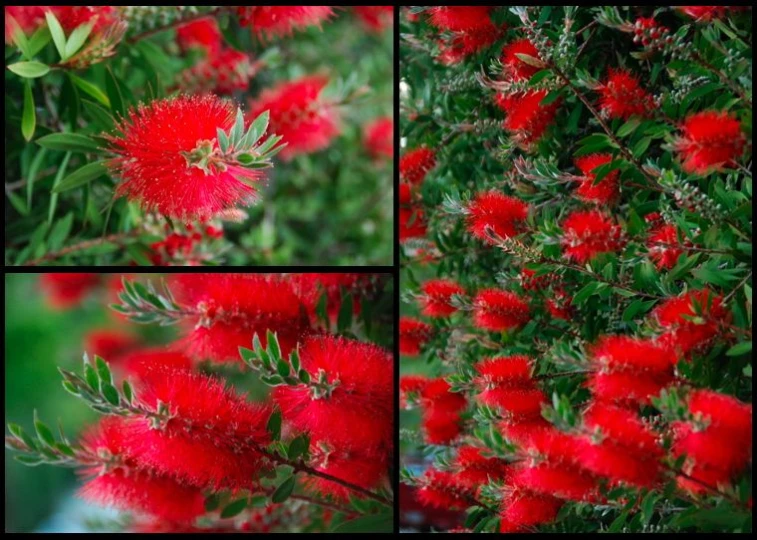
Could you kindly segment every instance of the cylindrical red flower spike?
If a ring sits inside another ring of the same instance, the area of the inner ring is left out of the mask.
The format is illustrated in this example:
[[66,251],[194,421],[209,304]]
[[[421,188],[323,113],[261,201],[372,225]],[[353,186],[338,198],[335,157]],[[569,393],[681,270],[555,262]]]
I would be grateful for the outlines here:
[[52,308],[63,310],[72,308],[81,303],[86,296],[100,284],[100,275],[93,273],[46,273],[41,275],[40,282],[41,288],[45,291],[46,297]]
[[197,62],[180,73],[178,84],[183,91],[195,93],[211,92],[224,95],[230,95],[237,91],[247,91],[251,74],[249,55],[231,48],[222,48],[212,55]]
[[68,33],[81,25],[89,23],[93,25],[91,34],[97,33],[115,21],[114,7],[108,6],[44,6],[48,9],[52,11],[58,20],[62,28]]
[[465,31],[483,27],[492,24],[489,15],[493,8],[488,6],[443,6],[441,7],[433,7],[428,10],[430,17],[430,22],[441,30],[458,31]]
[[600,109],[608,118],[616,118],[627,119],[635,115],[645,117],[650,115],[654,109],[654,102],[652,96],[641,87],[637,78],[626,70],[610,68],[607,79],[596,89],[600,95]]
[[388,117],[380,117],[365,125],[364,130],[363,139],[365,148],[373,158],[393,158],[394,152],[394,124],[392,118]]
[[203,495],[200,489],[180,484],[169,476],[136,467],[134,461],[124,457],[125,437],[124,420],[116,417],[107,417],[85,435],[82,446],[93,454],[108,459],[113,458],[119,465],[102,470],[97,467],[91,467],[82,472],[87,476],[95,476],[81,488],[79,494],[85,499],[92,502],[143,513],[171,522],[189,522],[205,512]]
[[471,446],[462,446],[458,450],[454,463],[456,477],[460,483],[470,488],[475,490],[487,484],[492,480],[503,480],[509,476],[511,467],[507,461],[494,457],[487,457],[482,454],[482,449]]
[[220,50],[222,42],[221,34],[216,19],[212,17],[204,17],[179,26],[176,31],[177,41],[182,50],[185,52],[191,48],[198,48],[205,51],[207,55],[212,57]]
[[310,322],[305,309],[290,283],[277,277],[248,274],[181,274],[174,278],[177,300],[195,314],[187,320],[188,333],[183,341],[189,355],[198,360],[206,359],[217,362],[242,361],[238,349],[251,346],[253,337],[257,333],[263,346],[267,346],[266,334],[268,330],[277,334],[282,352],[286,356],[310,330]]
[[567,321],[571,321],[574,311],[572,304],[572,297],[563,288],[557,288],[552,291],[552,297],[546,299],[545,304],[550,315],[555,318]]
[[664,224],[650,230],[646,243],[651,258],[659,270],[668,270],[675,267],[680,256],[684,251],[681,240],[678,239],[678,230],[676,226],[672,224]]
[[516,387],[531,386],[533,383],[532,374],[532,364],[531,359],[523,355],[516,355],[512,356],[489,358],[474,365],[480,375],[476,379],[476,384],[481,387]]
[[720,325],[730,320],[730,314],[722,302],[722,297],[706,289],[686,293],[678,297],[670,298],[656,307],[652,313],[653,318],[665,330],[660,339],[662,343],[671,347],[682,355],[689,357],[691,353],[707,347],[718,334]]
[[290,35],[295,30],[299,30],[311,26],[319,26],[334,14],[334,8],[329,6],[254,6],[250,7],[236,7],[237,13],[240,19],[240,24],[251,28],[254,34],[266,38]]
[[519,199],[494,191],[490,191],[476,194],[468,207],[467,225],[468,231],[476,237],[491,244],[496,241],[488,234],[488,228],[496,235],[503,238],[507,238],[517,235],[522,229],[528,214],[528,205]]
[[464,508],[470,505],[470,500],[473,495],[474,490],[464,484],[454,473],[432,469],[428,469],[420,479],[421,485],[417,492],[416,496],[421,505],[439,508],[452,509],[457,509]]
[[436,164],[436,156],[434,151],[424,146],[415,149],[407,151],[401,156],[399,166],[401,179],[406,182],[412,184],[420,184],[424,179],[426,175]]
[[373,32],[381,32],[393,26],[394,6],[354,6],[353,9],[356,15],[366,28]]
[[123,371],[126,376],[133,376],[139,378],[147,377],[151,371],[158,369],[168,369],[188,371],[192,369],[192,360],[182,352],[167,350],[159,348],[147,348],[130,351],[119,358],[115,366]]
[[86,334],[84,340],[84,349],[92,358],[96,355],[102,357],[112,365],[118,365],[122,357],[130,351],[135,349],[139,344],[139,339],[135,336],[127,331],[112,329],[95,329]]
[[420,354],[421,349],[431,336],[432,328],[431,326],[417,319],[410,317],[401,317],[399,325],[399,334],[400,340],[399,349],[401,354],[408,356],[415,356]]
[[416,238],[424,238],[427,232],[427,222],[423,210],[419,207],[400,207],[399,212],[399,236],[400,242]]
[[251,109],[247,117],[249,121],[268,110],[270,114],[268,133],[283,136],[287,145],[280,153],[282,159],[289,160],[299,154],[307,154],[319,151],[327,147],[340,132],[338,113],[335,106],[321,97],[321,93],[329,81],[323,76],[307,76],[291,81],[281,83],[275,87],[264,90],[251,104]]
[[573,467],[567,467],[562,464],[543,463],[533,466],[520,466],[513,471],[509,484],[518,489],[574,501],[586,501],[596,497],[598,487],[596,478],[584,471]]
[[468,403],[462,394],[450,392],[451,387],[443,378],[429,380],[420,391],[420,401],[423,411],[421,424],[426,441],[430,444],[448,444],[460,434],[461,428],[460,422],[462,413]]
[[539,52],[530,40],[524,38],[510,42],[503,47],[501,60],[504,68],[503,75],[505,79],[513,81],[522,81],[530,79],[540,68],[527,63],[516,55],[521,54],[526,55],[534,58],[539,59]]
[[329,336],[307,338],[301,345],[299,351],[302,368],[309,372],[312,380],[319,380],[319,374],[324,372],[328,386],[333,388],[323,395],[314,394],[313,389],[305,385],[276,387],[273,395],[282,412],[284,420],[292,424],[299,430],[308,432],[314,441],[326,440],[339,448],[389,447],[392,441],[393,363],[391,354],[375,345]]
[[735,116],[725,111],[721,112],[709,110],[687,116],[680,128],[681,133],[674,143],[675,148],[682,162],[682,167],[685,172],[704,175],[714,171],[719,171],[726,167],[735,167],[744,149],[746,137],[742,131],[740,122]]
[[420,299],[423,314],[429,317],[446,317],[457,311],[457,308],[452,305],[451,302],[453,295],[464,295],[464,289],[454,281],[446,279],[433,279],[422,284],[421,289],[422,295]]
[[597,176],[594,170],[598,167],[611,163],[614,160],[612,154],[592,154],[577,158],[575,162],[582,174],[578,179],[579,185],[575,192],[577,197],[586,202],[602,205],[610,205],[617,201],[620,195],[620,190],[619,179],[620,171],[616,169],[611,171],[604,176],[599,182],[595,182]]
[[623,233],[621,227],[614,223],[610,217],[599,211],[594,210],[590,211],[574,211],[562,223],[563,233],[562,243],[564,255],[580,264],[584,264],[600,254],[618,251],[624,246]]
[[547,398],[540,389],[533,387],[495,387],[482,390],[476,397],[482,403],[494,408],[498,408],[512,417],[517,418],[532,418],[539,415],[542,409],[548,402]]
[[539,495],[526,490],[508,491],[503,499],[501,513],[500,532],[504,533],[515,532],[524,532],[535,526],[554,520],[563,504],[562,500],[549,495]]
[[[181,95],[177,97],[154,101],[131,110],[117,125],[117,134],[107,136],[111,151],[118,156],[108,162],[110,169],[122,179],[117,189],[116,194],[138,201],[147,209],[156,211],[168,217],[186,221],[209,218],[225,210],[241,204],[250,204],[255,198],[255,189],[251,184],[259,181],[264,177],[258,169],[248,169],[227,162],[214,152],[220,152],[217,140],[217,129],[228,131],[234,123],[234,110],[231,104],[212,95],[196,96]],[[191,156],[200,153],[207,154],[204,165]]]
[[531,320],[528,304],[514,293],[497,289],[486,289],[479,292],[473,300],[473,312],[474,324],[480,328],[493,331],[507,331],[521,326]]
[[547,95],[547,90],[530,90],[512,93],[508,95],[498,94],[495,98],[497,105],[507,114],[503,126],[512,133],[513,139],[522,147],[528,151],[540,139],[554,119],[560,103],[560,99],[546,105],[540,104]]

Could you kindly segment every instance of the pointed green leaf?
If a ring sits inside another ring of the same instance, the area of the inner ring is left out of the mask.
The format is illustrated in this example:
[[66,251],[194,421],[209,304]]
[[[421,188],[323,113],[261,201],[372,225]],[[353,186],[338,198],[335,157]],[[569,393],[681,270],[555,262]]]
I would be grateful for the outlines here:
[[229,139],[227,135],[223,129],[217,127],[217,137],[221,151],[225,154],[228,150],[229,146]]
[[257,357],[253,351],[249,349],[240,346],[238,349],[241,357],[246,364],[252,366]]
[[99,392],[99,379],[95,370],[89,363],[84,365],[84,371],[85,379],[90,387],[94,392]]
[[309,374],[306,370],[302,369],[300,369],[298,373],[298,376],[300,380],[303,384],[309,384],[311,379]]
[[31,208],[32,202],[33,188],[37,173],[39,170],[46,154],[47,150],[41,147],[37,152],[29,168],[27,175],[27,207]]
[[730,348],[726,353],[727,356],[739,356],[751,352],[752,348],[752,342],[743,342],[738,344],[737,344]]
[[90,163],[78,169],[69,175],[58,185],[53,189],[53,193],[57,193],[82,186],[107,173],[107,169],[102,161],[98,162]]
[[13,41],[21,51],[23,56],[30,60],[33,56],[30,45],[23,30],[21,28],[17,21],[11,16],[6,16],[7,23],[12,27],[11,33]]
[[66,60],[66,39],[65,34],[60,24],[52,11],[47,11],[45,14],[47,24],[58,52],[62,60]]
[[223,519],[229,518],[237,515],[243,511],[246,507],[248,502],[247,498],[243,498],[234,501],[227,505],[221,512],[220,517]]
[[81,25],[74,29],[68,38],[65,47],[65,52],[66,58],[72,57],[82,46],[91,32],[93,27],[93,23],[87,23]]
[[58,194],[55,190],[60,184],[67,169],[67,166],[72,154],[71,152],[67,152],[62,161],[59,167],[53,182],[52,193],[50,199],[48,214],[48,223],[52,223],[55,212],[57,206]]
[[29,465],[36,465],[41,463],[44,461],[43,458],[36,456],[16,455],[18,456],[14,456],[14,459],[24,464]]
[[128,403],[131,403],[133,399],[133,391],[131,386],[128,380],[124,380],[122,384],[123,393],[124,397]]
[[34,61],[29,61],[25,62],[20,62],[8,65],[7,68],[14,73],[25,78],[37,78],[46,75],[50,70],[49,66],[40,62]]
[[69,235],[73,224],[73,212],[69,212],[65,217],[57,221],[53,227],[48,237],[48,246],[50,251],[56,251],[60,249]]
[[269,330],[268,329],[266,334],[267,342],[267,348],[271,356],[273,361],[278,362],[281,358],[281,352],[280,347],[278,341],[277,335]]
[[294,372],[297,373],[300,369],[300,359],[298,350],[297,346],[290,354],[290,363]]
[[340,333],[350,329],[352,325],[353,311],[353,305],[352,296],[349,292],[343,296],[337,320],[337,331]]
[[277,503],[283,502],[289,498],[293,491],[295,486],[295,476],[291,476],[280,484],[273,494],[271,498],[272,502]]
[[53,133],[39,138],[35,142],[42,147],[55,150],[78,152],[100,152],[99,144],[88,136],[75,133]]
[[24,98],[21,129],[24,139],[28,141],[33,137],[36,125],[36,116],[31,84],[29,81],[25,81],[24,86]]
[[37,29],[28,41],[30,58],[34,56],[42,50],[47,44],[50,41],[51,37],[49,29],[45,26],[42,26]]
[[55,442],[54,436],[51,431],[43,422],[39,420],[36,409],[34,412],[34,424],[37,435],[40,441],[49,446],[54,446]]
[[109,403],[115,406],[119,404],[119,395],[117,390],[112,384],[108,383],[102,382],[101,387],[102,394]]
[[282,416],[280,411],[276,409],[271,415],[267,423],[267,429],[273,442],[279,440],[281,434]]
[[303,434],[304,435],[300,435],[291,441],[287,450],[287,457],[293,461],[298,459],[306,454],[309,448],[310,441],[308,436]]
[[109,100],[105,93],[96,86],[89,82],[73,74],[69,73],[69,76],[75,85],[79,87],[83,91],[108,108],[112,107]]
[[270,115],[269,111],[267,109],[257,117],[252,123],[247,133],[244,138],[242,149],[248,149],[254,146],[265,133],[268,127]]

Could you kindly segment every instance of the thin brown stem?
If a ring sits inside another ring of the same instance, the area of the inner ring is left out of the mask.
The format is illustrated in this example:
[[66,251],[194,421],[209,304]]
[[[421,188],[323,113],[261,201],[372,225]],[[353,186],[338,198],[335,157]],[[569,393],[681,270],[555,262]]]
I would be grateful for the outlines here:
[[750,271],[736,286],[723,300],[722,304],[726,304],[738,291],[752,276],[752,271]]
[[120,243],[141,233],[141,229],[136,229],[126,233],[118,233],[105,236],[96,239],[84,241],[76,244],[71,245],[54,252],[50,252],[36,259],[25,262],[22,266],[36,266],[48,262],[59,259],[67,255],[93,247],[107,243]]

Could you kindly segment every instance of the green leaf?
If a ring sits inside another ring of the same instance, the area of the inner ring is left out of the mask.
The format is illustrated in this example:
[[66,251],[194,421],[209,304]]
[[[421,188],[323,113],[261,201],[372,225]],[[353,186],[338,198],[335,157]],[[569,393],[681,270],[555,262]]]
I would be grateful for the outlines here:
[[244,133],[244,116],[242,112],[241,108],[237,108],[237,111],[235,123],[231,131],[229,139],[230,139],[230,148],[237,149]]
[[282,416],[280,411],[276,409],[271,415],[267,423],[267,430],[271,436],[272,441],[276,441],[280,439],[282,422]]
[[289,376],[290,372],[290,367],[288,363],[283,359],[279,359],[276,364],[276,368],[279,375],[283,377]]
[[45,148],[40,148],[36,153],[34,158],[29,168],[27,175],[27,207],[31,208],[32,202],[33,188],[36,176],[47,152]]
[[12,17],[6,15],[7,22],[11,27],[13,41],[21,51],[23,56],[30,60],[33,56],[30,45],[23,30],[21,28],[17,21]]
[[53,193],[57,193],[82,186],[107,173],[107,169],[102,161],[98,162],[90,163],[78,169],[69,175],[58,185],[53,189]]
[[109,100],[105,93],[96,86],[89,82],[73,74],[69,73],[69,76],[75,85],[79,87],[83,91],[95,99],[103,105],[109,108],[111,105]]
[[99,125],[104,130],[110,129],[113,125],[113,119],[110,113],[102,107],[91,101],[82,99],[81,102],[87,115]]
[[516,53],[516,57],[517,57],[523,62],[531,66],[539,68],[543,68],[545,64],[538,58],[522,53]]
[[642,157],[650,145],[652,138],[650,137],[645,137],[640,140],[636,144],[633,149],[632,153],[634,157],[638,159]]
[[220,503],[221,497],[221,493],[214,493],[210,495],[205,499],[205,508],[206,512],[210,512],[215,511],[218,507]]
[[638,128],[641,123],[641,119],[637,117],[632,117],[619,128],[617,132],[617,135],[620,139],[629,135]]
[[123,393],[124,397],[128,403],[131,403],[133,399],[133,391],[131,386],[128,380],[124,380],[122,384]]
[[350,329],[352,325],[353,309],[353,302],[351,293],[347,293],[343,296],[337,320],[337,331],[341,333]]
[[305,384],[309,384],[311,379],[310,375],[306,370],[302,369],[300,369],[298,373],[298,376],[301,382]]
[[282,482],[278,487],[273,494],[271,498],[272,502],[277,503],[283,502],[289,498],[293,491],[295,486],[295,477],[296,476],[292,475]]
[[540,106],[546,106],[556,101],[561,97],[562,92],[563,91],[559,88],[549,92],[540,102]]
[[738,344],[737,344],[730,348],[726,353],[727,356],[739,356],[751,352],[752,348],[752,342],[743,342]]
[[14,459],[24,464],[29,465],[34,465],[42,463],[44,461],[43,458],[35,456],[18,455],[13,457]]
[[42,26],[37,29],[28,41],[29,50],[30,58],[34,56],[42,50],[45,46],[50,41],[51,37],[49,29],[45,26]]
[[98,143],[89,137],[75,133],[54,133],[39,138],[35,142],[44,148],[55,150],[78,152],[100,152]]
[[66,58],[69,58],[75,54],[82,46],[91,32],[93,27],[93,23],[87,23],[81,25],[74,29],[68,38],[65,47],[65,54]]
[[117,80],[109,66],[107,69],[107,74],[105,81],[106,92],[111,104],[111,109],[114,115],[119,116],[123,115],[124,111],[124,101]]
[[535,73],[529,80],[529,86],[534,86],[536,85],[551,74],[551,69],[544,69]]
[[292,366],[292,370],[296,373],[300,371],[300,359],[298,350],[297,346],[290,354],[290,365]]
[[40,62],[34,61],[29,61],[25,62],[19,62],[6,66],[9,70],[18,75],[25,78],[37,78],[46,75],[50,70],[49,66]]
[[65,217],[57,221],[53,227],[48,237],[48,244],[50,251],[56,251],[62,247],[69,235],[73,224],[73,212],[69,212]]
[[581,289],[573,298],[571,304],[577,306],[584,302],[591,296],[596,293],[600,285],[600,282],[591,282],[581,288]]
[[16,438],[21,440],[26,446],[33,450],[38,448],[37,442],[30,436],[17,424],[9,423],[8,427],[10,431]]
[[99,379],[95,370],[89,363],[85,363],[84,370],[85,379],[90,387],[94,392],[99,392]]
[[60,24],[54,14],[48,10],[45,14],[47,24],[58,52],[62,61],[67,58],[65,53],[66,49],[66,39],[65,34]]
[[241,357],[246,364],[252,366],[253,361],[257,359],[257,355],[251,350],[240,346],[238,349]]
[[55,440],[53,435],[51,431],[43,422],[39,420],[36,409],[34,412],[34,424],[37,435],[40,441],[47,445],[51,447],[55,445]]
[[391,533],[393,530],[393,521],[391,515],[384,513],[363,516],[338,524],[331,532],[346,533]]
[[119,395],[117,389],[111,384],[103,381],[101,384],[101,391],[106,400],[111,404],[115,406],[119,405]]
[[270,354],[273,361],[278,362],[281,358],[281,352],[277,337],[272,331],[268,330],[266,334],[268,350]]
[[259,354],[263,349],[259,336],[256,332],[253,337],[253,341],[252,342],[254,351]]
[[28,141],[33,137],[36,125],[36,116],[31,84],[29,81],[25,81],[24,86],[24,98],[21,129],[24,139]]
[[54,447],[60,452],[70,457],[75,457],[75,453],[71,447],[66,444],[62,443],[55,443]]
[[224,153],[226,153],[229,147],[229,139],[227,135],[223,129],[217,127],[217,137],[221,151]]
[[237,156],[237,161],[243,165],[247,165],[251,164],[254,160],[254,158],[249,154],[240,154],[238,155]]
[[71,152],[67,152],[63,159],[54,179],[52,189],[52,193],[50,199],[48,214],[48,223],[52,223],[57,205],[58,195],[55,190],[57,186],[59,186],[66,171],[68,163],[72,154]]
[[310,441],[307,435],[302,434],[297,437],[291,441],[287,450],[287,457],[293,461],[298,459],[306,454],[309,448]]
[[266,110],[257,117],[252,123],[247,133],[244,138],[242,148],[246,150],[247,149],[252,148],[265,133],[268,128],[270,114],[268,110]]
[[248,499],[246,498],[242,498],[234,501],[224,507],[219,516],[223,519],[229,518],[237,515],[243,511],[247,507]]

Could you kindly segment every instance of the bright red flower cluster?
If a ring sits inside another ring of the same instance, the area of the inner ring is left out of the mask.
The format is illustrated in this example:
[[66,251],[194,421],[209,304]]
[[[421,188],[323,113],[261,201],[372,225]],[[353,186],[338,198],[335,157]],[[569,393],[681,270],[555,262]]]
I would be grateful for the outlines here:
[[620,195],[620,188],[619,179],[620,171],[616,169],[609,172],[596,183],[597,174],[593,171],[598,167],[611,163],[614,160],[612,154],[590,154],[592,155],[581,156],[575,160],[576,167],[582,172],[582,176],[577,178],[579,185],[575,192],[577,197],[586,202],[601,205],[610,205],[617,201]]
[[677,263],[680,255],[684,253],[684,247],[678,237],[678,230],[676,226],[672,224],[662,224],[653,227],[649,230],[646,244],[650,257],[653,261],[658,269],[672,269]]
[[503,74],[505,79],[513,81],[523,81],[528,80],[541,69],[524,61],[518,55],[520,54],[532,57],[538,60],[540,55],[537,49],[530,40],[523,38],[510,42],[503,47],[501,60],[504,68]]
[[213,148],[217,147],[217,129],[228,131],[233,126],[234,110],[231,104],[212,95],[196,96],[181,95],[177,97],[154,101],[131,110],[116,128],[118,134],[107,136],[111,151],[118,156],[107,164],[122,180],[116,191],[117,195],[141,202],[143,207],[169,217],[184,221],[210,218],[229,208],[253,202],[256,190],[249,184],[261,181],[263,174],[257,170],[229,164],[209,165],[203,168],[191,164],[185,156],[207,142]]
[[562,246],[564,255],[580,264],[584,264],[602,253],[614,252],[620,250],[624,244],[622,228],[612,222],[611,218],[598,210],[574,211],[564,221],[562,226],[563,230]]
[[417,356],[423,346],[431,336],[432,330],[431,326],[417,319],[410,317],[401,317],[399,325],[399,335],[400,339],[399,348],[401,354],[408,356]]
[[392,117],[379,117],[364,126],[363,135],[364,146],[373,158],[393,158],[394,152],[394,125]]
[[518,356],[500,357],[484,360],[475,366],[478,374],[474,381],[478,391],[477,399],[486,405],[497,408],[507,413],[507,418],[511,424],[534,420],[540,418],[542,405],[546,403],[546,399],[542,391],[537,388],[531,375],[532,367],[531,359],[525,356]]
[[327,147],[340,132],[339,119],[335,105],[320,96],[329,81],[321,76],[307,76],[264,90],[252,104],[246,119],[251,121],[267,110],[270,114],[268,133],[282,135],[287,145],[280,153],[282,159],[289,160],[297,155],[317,152]]
[[692,353],[708,346],[719,333],[721,324],[728,322],[731,316],[723,304],[722,297],[706,289],[695,291],[691,291],[678,297],[670,298],[656,307],[652,314],[653,318],[662,329],[661,342],[687,358]]
[[461,433],[461,415],[467,405],[466,399],[462,394],[450,392],[451,386],[443,378],[429,380],[420,390],[420,403],[422,410],[422,419],[421,424],[425,439],[430,444],[448,444]]
[[428,172],[436,165],[436,156],[434,151],[424,146],[407,151],[400,159],[399,167],[401,179],[405,182],[416,185],[422,183]]
[[368,29],[373,32],[379,33],[393,26],[394,6],[354,6],[353,9],[355,14],[364,25]]
[[251,72],[249,57],[244,53],[231,48],[222,48],[217,52],[197,62],[179,74],[178,86],[184,91],[198,93],[211,92],[228,96],[236,91],[244,91],[248,89]]
[[428,10],[431,23],[440,30],[455,31],[465,31],[487,27],[491,23],[490,18],[490,14],[493,8],[486,6],[442,6],[440,7],[433,7]]
[[476,237],[490,244],[494,244],[496,240],[491,236],[490,231],[497,236],[505,239],[516,235],[523,229],[528,213],[528,205],[519,199],[494,191],[489,191],[476,194],[467,209],[468,213],[467,218],[468,231]]
[[451,303],[452,295],[462,295],[466,292],[460,285],[453,281],[445,279],[435,279],[423,283],[421,287],[422,295],[420,299],[423,314],[430,317],[447,317],[458,310]]
[[453,65],[459,63],[468,57],[493,45],[503,34],[504,28],[495,26],[492,22],[491,24],[478,28],[473,28],[463,31],[453,32],[450,36],[439,40],[439,46],[440,52],[437,58],[438,61],[446,65]]
[[645,117],[650,116],[654,108],[654,102],[652,96],[641,87],[637,78],[626,70],[610,68],[607,79],[596,89],[600,95],[600,109],[607,117],[627,119],[635,115]]
[[530,149],[543,135],[555,117],[560,103],[559,99],[545,105],[541,103],[547,96],[547,90],[528,90],[521,92],[516,92],[509,94],[497,94],[495,103],[507,114],[503,125],[512,135],[515,141],[526,150]]
[[459,476],[454,473],[431,468],[426,471],[420,480],[421,486],[418,490],[416,496],[421,503],[425,506],[448,509],[460,509],[468,506],[475,490],[464,483],[460,480]]
[[41,281],[41,285],[45,292],[48,300],[52,308],[63,310],[71,308],[81,303],[88,294],[100,284],[100,275],[92,273],[47,273],[42,275]]
[[11,43],[14,26],[13,20],[27,36],[46,25],[45,13],[49,11],[54,15],[66,33],[70,32],[80,25],[91,22],[93,25],[92,30],[93,34],[98,32],[115,21],[114,7],[109,6],[5,6],[5,43]]
[[721,170],[725,167],[734,167],[742,153],[745,146],[745,136],[742,131],[739,120],[733,115],[728,112],[705,111],[687,116],[680,127],[681,133],[675,142],[675,149],[679,152],[684,171],[694,174],[707,174],[711,172]]
[[319,26],[333,16],[335,8],[328,6],[254,6],[250,7],[236,7],[240,25],[249,26],[254,34],[261,38],[269,38],[290,35],[295,30],[299,30],[311,26]]
[[474,324],[480,328],[492,331],[507,331],[521,326],[530,320],[530,316],[528,303],[514,293],[497,289],[491,288],[480,291],[473,300],[473,310]]
[[181,49],[185,52],[192,48],[198,48],[204,50],[207,56],[213,56],[220,50],[222,42],[221,33],[215,18],[211,17],[204,17],[182,25],[177,28],[176,34],[178,43]]

